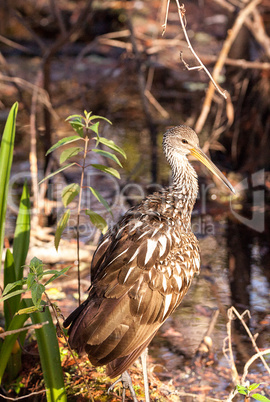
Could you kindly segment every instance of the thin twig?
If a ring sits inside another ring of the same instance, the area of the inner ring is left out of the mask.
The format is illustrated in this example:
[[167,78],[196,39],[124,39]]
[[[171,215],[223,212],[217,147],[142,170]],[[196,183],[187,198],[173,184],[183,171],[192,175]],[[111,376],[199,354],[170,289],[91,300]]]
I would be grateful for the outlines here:
[[[259,358],[262,359],[262,356],[268,354],[270,354],[270,348],[267,349],[262,351],[260,351],[256,354],[251,357],[247,362],[244,367],[243,374],[241,381],[241,384],[244,385],[246,378],[246,377],[248,374],[248,370],[251,365],[255,360]],[[269,373],[269,370],[268,371]]]
[[161,115],[162,117],[166,119],[169,118],[169,114],[160,104],[148,89],[145,89],[144,93],[148,100],[155,108]]
[[79,245],[80,237],[79,229],[80,221],[81,206],[82,198],[83,184],[86,165],[86,158],[88,149],[89,137],[86,135],[84,139],[85,142],[84,147],[83,163],[82,168],[80,186],[77,215],[77,226],[76,230],[77,244],[77,269],[78,289],[78,298],[79,306],[81,302],[80,289],[80,243]]
[[[223,344],[223,353],[226,358],[230,364],[231,366],[232,378],[234,385],[239,384],[239,375],[235,364],[232,346],[232,340],[231,323],[234,317],[232,312],[232,308],[230,308],[227,313],[228,314],[228,318],[229,320],[227,324],[227,332],[228,336],[224,339]],[[229,353],[229,356],[226,354]],[[226,346],[227,343],[227,348]]]
[[166,12],[165,15],[164,24],[162,26],[163,30],[162,33],[162,37],[165,34],[167,25],[168,15],[169,10],[170,0],[167,0]]
[[27,331],[34,329],[39,329],[43,327],[45,325],[49,323],[48,321],[38,324],[35,324],[23,327],[19,329],[6,331],[2,333],[0,333],[0,338],[5,338],[7,336],[22,332]]
[[186,40],[189,48],[193,55],[195,57],[199,64],[199,66],[191,67],[190,68],[186,62],[185,63],[182,57],[182,53],[180,53],[180,58],[183,63],[188,70],[204,70],[213,84],[217,91],[227,100],[227,96],[225,91],[221,90],[216,81],[209,71],[202,62],[201,60],[193,48],[189,39],[186,29],[186,21],[184,21],[185,13],[184,5],[180,6],[179,1],[177,0],[176,1],[178,8],[178,13],[180,21],[184,34]]
[[15,49],[17,49],[25,53],[33,55],[33,51],[24,46],[17,43],[9,39],[4,37],[5,36],[0,35],[0,42],[1,42]]
[[253,21],[250,16],[246,19],[245,24],[253,34],[257,41],[263,48],[268,58],[270,57],[270,39],[266,32],[264,24],[263,19],[260,13],[256,8],[252,12]]
[[[260,2],[262,0],[253,0],[242,10],[239,13],[231,30],[228,31],[227,37],[224,43],[217,62],[213,70],[213,79],[216,80],[219,76],[224,64],[230,49],[240,30],[245,21],[248,16]],[[203,127],[207,117],[210,111],[212,101],[214,93],[214,86],[210,82],[208,89],[204,102],[201,113],[199,117],[195,126],[195,132],[200,133]]]
[[[248,327],[243,318],[246,314],[248,314],[250,318],[250,312],[247,310],[243,313],[240,315],[238,311],[233,307],[231,307],[232,312],[234,313],[241,322],[245,329],[249,337],[250,338],[254,348],[256,350],[257,354],[260,354],[260,351],[255,341],[254,337],[250,331]],[[270,369],[263,356],[259,356],[264,366],[270,375]]]
[[19,397],[14,398],[8,397],[0,393],[0,396],[5,399],[7,400],[14,401],[20,400],[32,397],[32,396],[41,394],[46,392],[45,388],[44,390],[33,392],[29,394]]

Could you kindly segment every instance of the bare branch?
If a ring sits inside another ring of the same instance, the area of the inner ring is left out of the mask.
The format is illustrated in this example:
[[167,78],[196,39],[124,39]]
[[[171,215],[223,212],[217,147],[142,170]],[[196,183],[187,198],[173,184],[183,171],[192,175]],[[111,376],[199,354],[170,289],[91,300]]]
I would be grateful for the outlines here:
[[49,321],[47,321],[39,324],[35,324],[27,326],[14,330],[6,331],[0,334],[0,338],[5,338],[7,336],[22,332],[31,330],[32,329],[39,329],[43,327],[45,325],[49,324]]
[[27,399],[32,396],[41,394],[46,392],[46,391],[44,388],[43,390],[35,392],[30,393],[30,394],[19,397],[14,398],[8,397],[2,394],[0,394],[1,397],[7,400],[14,401],[25,399],[27,398]]
[[[268,354],[270,354],[270,348],[267,349],[263,351],[260,351],[256,354],[251,357],[247,362],[244,367],[243,375],[241,381],[242,384],[244,384],[246,379],[246,377],[248,374],[248,372],[249,368],[254,361],[259,358],[262,360],[262,356]],[[269,370],[268,371],[269,373]]]
[[168,15],[169,8],[170,2],[170,0],[167,0],[166,12],[165,15],[164,24],[162,26],[162,37],[165,34],[167,25]]
[[[215,80],[218,78],[223,67],[228,54],[234,41],[246,19],[248,16],[260,2],[262,0],[253,0],[242,10],[239,13],[231,30],[228,31],[228,34],[221,51],[217,62],[213,70],[213,79]],[[210,82],[208,89],[204,102],[201,113],[199,117],[195,126],[195,132],[200,133],[203,127],[207,117],[210,111],[212,101],[214,93],[214,86]]]
[[[257,354],[260,354],[260,351],[255,341],[254,337],[251,333],[248,327],[243,318],[247,313],[250,318],[250,313],[247,309],[241,316],[239,313],[234,307],[231,307],[231,310],[237,317],[241,322],[245,329],[249,337],[250,338],[254,348],[256,350]],[[264,366],[270,375],[270,369],[268,365],[262,355],[259,356]]]
[[188,44],[188,47],[198,62],[200,66],[192,67],[190,68],[187,63],[183,61],[182,55],[180,53],[180,57],[183,62],[185,66],[188,70],[195,70],[195,69],[199,70],[203,69],[206,73],[217,90],[225,99],[227,99],[226,92],[221,90],[215,80],[212,76],[209,71],[202,62],[199,57],[196,53],[191,44],[186,30],[186,26],[185,13],[184,5],[180,6],[178,0],[176,0],[176,1],[178,8],[178,12],[180,20],[181,25],[184,33],[185,38]]

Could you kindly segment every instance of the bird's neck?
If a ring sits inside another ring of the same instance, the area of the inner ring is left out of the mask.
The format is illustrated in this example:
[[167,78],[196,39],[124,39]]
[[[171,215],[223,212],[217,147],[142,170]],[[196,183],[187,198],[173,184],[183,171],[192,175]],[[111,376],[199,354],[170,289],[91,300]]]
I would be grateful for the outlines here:
[[197,198],[198,188],[197,174],[192,166],[188,161],[186,157],[185,159],[181,159],[181,163],[172,165],[172,172],[173,184],[172,186],[173,190],[173,194],[176,200],[175,205],[175,212],[179,218],[179,222],[184,225],[184,229],[190,230],[191,222],[191,216],[196,199]]

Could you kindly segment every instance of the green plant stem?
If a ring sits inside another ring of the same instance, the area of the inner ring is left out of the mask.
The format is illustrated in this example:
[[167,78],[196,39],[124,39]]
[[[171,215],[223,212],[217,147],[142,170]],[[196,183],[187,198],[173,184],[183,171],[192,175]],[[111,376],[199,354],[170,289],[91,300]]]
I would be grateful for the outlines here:
[[78,299],[79,305],[81,304],[80,287],[80,249],[79,245],[80,235],[79,231],[80,219],[81,206],[84,177],[86,165],[86,158],[88,149],[89,137],[86,135],[84,139],[85,142],[83,160],[82,169],[80,185],[79,198],[78,202],[77,219],[76,237],[77,239],[77,269],[78,289]]

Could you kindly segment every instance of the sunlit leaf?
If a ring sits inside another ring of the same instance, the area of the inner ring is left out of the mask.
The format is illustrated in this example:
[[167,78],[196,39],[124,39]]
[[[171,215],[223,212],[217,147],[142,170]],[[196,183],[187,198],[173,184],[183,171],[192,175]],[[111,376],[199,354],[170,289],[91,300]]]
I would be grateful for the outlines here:
[[105,121],[109,123],[110,124],[112,124],[112,122],[106,118],[102,116],[96,115],[94,115],[90,117],[89,118],[88,120],[90,121],[96,119],[100,119]]
[[251,391],[259,387],[260,385],[260,383],[254,383],[250,385],[249,384],[248,390]]
[[68,209],[62,216],[59,221],[57,225],[56,233],[55,234],[55,239],[54,241],[56,250],[58,250],[58,249],[62,234],[67,225],[70,215],[70,210]]
[[13,289],[18,286],[23,286],[26,282],[26,280],[24,279],[23,279],[7,284],[2,294],[2,296],[5,296],[7,294]]
[[89,187],[89,188],[94,196],[95,196],[98,201],[103,204],[103,205],[107,210],[107,211],[111,213],[112,216],[112,212],[110,207],[108,203],[107,202],[97,190],[92,187]]
[[248,393],[248,391],[246,387],[241,385],[236,385],[236,386],[238,393],[245,395],[249,394]]
[[75,141],[81,140],[82,139],[81,136],[77,135],[73,136],[71,136],[63,138],[60,140],[55,144],[47,151],[46,156],[50,153],[52,152],[63,145],[71,143]]
[[252,394],[251,397],[258,401],[263,402],[270,402],[270,399],[263,395],[256,393],[254,394]]
[[83,151],[83,148],[81,147],[71,147],[67,149],[66,149],[61,153],[60,158],[59,160],[60,164],[64,163],[66,160],[77,155],[79,152]]
[[18,289],[20,290],[17,290],[13,292],[7,294],[7,295],[0,297],[0,302],[2,302],[17,295],[21,294],[25,292],[26,291],[22,289]]
[[[23,188],[22,194],[19,207],[19,212],[17,217],[14,238],[13,246],[14,266],[15,273],[17,281],[23,277],[23,271],[29,247],[30,239],[30,231],[31,205],[29,192],[28,187],[26,181],[25,182]],[[19,298],[16,302],[19,303]]]
[[108,139],[103,137],[99,137],[98,142],[99,142],[105,145],[111,149],[112,149],[117,152],[121,154],[125,159],[127,158],[125,153],[124,150],[115,144],[114,141]]
[[105,234],[108,228],[108,227],[107,223],[105,219],[95,212],[91,210],[87,209],[85,212],[89,217],[93,225],[100,229],[103,234]]
[[62,201],[65,207],[78,195],[80,190],[80,186],[76,183],[72,183],[70,184],[64,188],[61,195]]
[[99,164],[91,164],[91,166],[99,170],[112,175],[113,176],[119,179],[120,179],[120,175],[118,171],[116,169]]
[[43,308],[43,307],[39,305],[40,306],[34,306],[21,309],[16,313],[16,315],[29,314],[39,311]]
[[82,115],[74,114],[75,115],[71,115],[66,118],[65,121],[68,121],[74,119],[83,119],[83,116]]
[[94,124],[89,126],[89,130],[90,129],[96,133],[99,138],[98,130],[99,128],[99,124],[101,123],[97,122],[95,123]]
[[60,168],[50,174],[41,180],[39,183],[40,184],[52,177],[54,176],[60,172],[76,164],[75,162],[73,163],[71,163]]
[[15,102],[12,107],[9,113],[5,126],[2,138],[0,150],[0,176],[1,180],[0,191],[0,256],[2,256],[3,247],[5,231],[5,224],[7,203],[9,187],[9,181],[11,166],[12,166],[15,135],[16,118],[18,109],[18,102]]
[[121,163],[117,157],[117,156],[107,151],[102,150],[98,149],[92,149],[92,151],[96,153],[105,157],[109,158],[115,162],[121,167],[123,167]]

